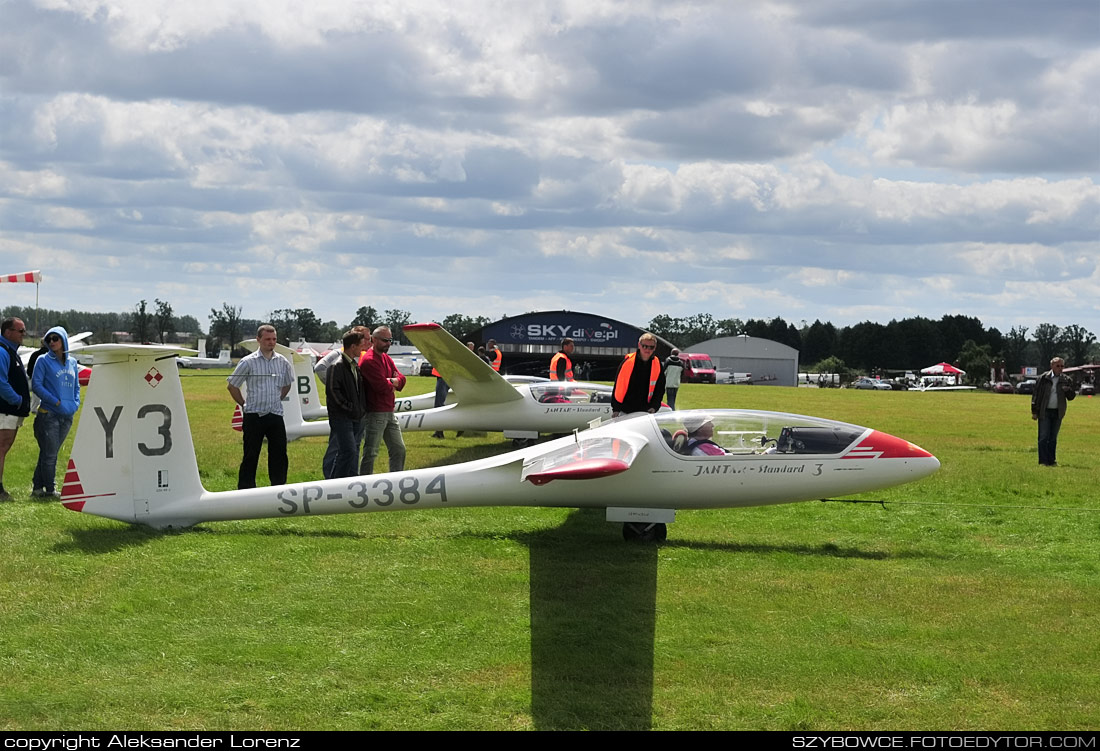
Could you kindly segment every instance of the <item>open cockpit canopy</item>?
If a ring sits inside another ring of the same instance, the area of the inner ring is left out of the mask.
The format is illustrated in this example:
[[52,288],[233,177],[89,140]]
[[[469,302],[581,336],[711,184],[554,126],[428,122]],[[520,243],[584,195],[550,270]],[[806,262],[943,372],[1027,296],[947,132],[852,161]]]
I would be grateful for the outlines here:
[[654,418],[670,449],[677,453],[690,454],[693,445],[701,441],[708,441],[720,447],[728,454],[833,455],[839,454],[855,443],[867,432],[867,428],[840,422],[794,414],[733,410],[659,412]]

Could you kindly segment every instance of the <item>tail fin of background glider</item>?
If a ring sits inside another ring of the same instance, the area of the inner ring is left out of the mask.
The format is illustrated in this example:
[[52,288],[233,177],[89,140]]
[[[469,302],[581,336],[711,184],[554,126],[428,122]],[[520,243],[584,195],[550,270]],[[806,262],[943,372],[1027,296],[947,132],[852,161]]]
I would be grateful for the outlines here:
[[92,380],[84,397],[82,413],[64,481],[61,501],[66,508],[128,522],[142,522],[157,508],[179,501],[198,500],[204,492],[200,479],[178,369],[174,360],[178,353],[190,351],[168,346],[104,344],[85,347],[85,352],[94,356],[96,378]]
[[458,402],[463,405],[488,404],[519,400],[524,397],[488,364],[436,323],[404,325],[403,331],[413,343],[428,359],[455,393]]

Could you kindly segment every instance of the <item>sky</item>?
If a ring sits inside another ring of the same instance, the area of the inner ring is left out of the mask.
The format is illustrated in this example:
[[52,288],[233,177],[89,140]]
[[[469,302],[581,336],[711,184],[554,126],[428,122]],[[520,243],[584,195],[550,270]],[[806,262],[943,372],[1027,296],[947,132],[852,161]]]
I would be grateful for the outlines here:
[[[208,326],[210,309],[230,303],[257,320],[280,308],[311,308],[321,319],[347,323],[361,306],[409,311],[414,320],[439,320],[452,313],[495,318],[565,308],[643,325],[658,315],[851,323],[963,314],[992,327],[1081,324],[1100,337],[1100,3],[1095,0],[716,0],[445,0],[0,0],[0,274],[43,269],[42,308],[122,312],[157,297]],[[34,286],[0,284],[0,304],[34,305]]]

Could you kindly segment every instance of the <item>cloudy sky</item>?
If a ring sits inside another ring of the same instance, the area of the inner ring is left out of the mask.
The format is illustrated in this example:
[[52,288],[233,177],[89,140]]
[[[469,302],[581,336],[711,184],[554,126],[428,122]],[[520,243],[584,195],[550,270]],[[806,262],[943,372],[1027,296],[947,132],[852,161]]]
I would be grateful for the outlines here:
[[[499,316],[566,307],[643,325],[657,314],[831,321],[838,325],[916,316],[971,315],[996,328],[1077,323],[1100,335],[1100,7],[1098,0],[717,0],[445,0],[0,0],[0,274],[43,268],[42,307],[129,310],[141,299],[161,298],[206,325],[210,308],[231,302],[256,319],[277,308],[311,307],[323,320],[349,321],[359,306],[408,309],[418,321],[454,314]],[[2,304],[34,304],[33,285],[3,285]]]

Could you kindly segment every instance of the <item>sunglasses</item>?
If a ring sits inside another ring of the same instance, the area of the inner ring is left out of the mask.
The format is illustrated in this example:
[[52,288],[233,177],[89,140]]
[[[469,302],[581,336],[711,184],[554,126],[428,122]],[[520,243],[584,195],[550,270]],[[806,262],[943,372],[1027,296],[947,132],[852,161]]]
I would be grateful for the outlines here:
[[59,342],[61,341],[61,337],[57,335],[51,335],[46,337],[45,341],[48,343]]
[[652,350],[656,348],[656,345],[648,344],[641,344],[640,347],[641,349]]

